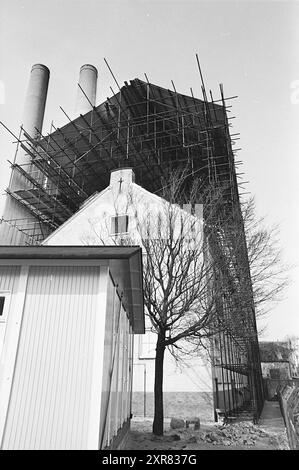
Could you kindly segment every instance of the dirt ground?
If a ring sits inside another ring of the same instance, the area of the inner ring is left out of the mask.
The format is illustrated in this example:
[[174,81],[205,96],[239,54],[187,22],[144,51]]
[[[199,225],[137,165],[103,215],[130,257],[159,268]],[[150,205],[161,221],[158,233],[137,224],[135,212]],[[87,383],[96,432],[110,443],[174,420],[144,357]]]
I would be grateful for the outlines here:
[[170,429],[170,419],[165,420],[164,432],[164,436],[158,437],[153,435],[151,431],[152,427],[152,419],[136,418],[131,421],[131,429],[126,448],[128,450],[255,450],[289,450],[285,432],[273,432],[265,431],[262,427],[255,425],[248,421],[231,424],[225,426],[212,422],[201,423],[200,430],[195,430],[191,424],[188,429],[184,428],[174,429]]

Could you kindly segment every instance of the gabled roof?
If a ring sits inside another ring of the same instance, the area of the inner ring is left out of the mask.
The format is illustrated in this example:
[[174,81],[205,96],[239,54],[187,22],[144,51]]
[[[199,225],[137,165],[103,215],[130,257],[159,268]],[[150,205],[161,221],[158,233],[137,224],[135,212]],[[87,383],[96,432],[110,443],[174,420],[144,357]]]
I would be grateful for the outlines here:
[[[41,244],[46,245],[53,243],[52,238],[61,232],[63,233],[64,229],[75,221],[78,216],[80,216],[87,221],[89,216],[84,214],[90,210],[99,210],[99,205],[107,209],[108,205],[115,211],[115,202],[112,189],[112,185],[111,184],[101,192],[96,192],[85,201],[76,212],[45,239]],[[140,195],[142,201],[148,204],[153,203],[155,207],[170,203],[161,197],[148,191],[138,184],[132,181],[130,188],[135,196]],[[69,230],[67,237],[68,243],[72,243],[71,237]],[[196,220],[198,219],[189,213],[187,218]],[[187,215],[187,213],[183,208],[179,208],[180,213]],[[86,225],[81,223],[80,226],[84,226]],[[126,198],[128,198],[128,193],[126,193]],[[105,200],[102,202],[102,197]],[[73,233],[72,229],[71,233]]]
[[288,362],[290,359],[290,350],[286,342],[259,342],[261,362],[282,362],[280,361]]
[[142,255],[140,246],[117,246],[113,245],[111,246],[0,246],[0,265],[20,265],[24,264],[27,265],[56,260],[61,260],[62,264],[69,260],[79,261],[83,260],[87,263],[101,262],[101,260],[107,260],[115,282],[123,287],[123,303],[130,313],[133,326],[134,333],[144,333],[144,315],[143,292]]

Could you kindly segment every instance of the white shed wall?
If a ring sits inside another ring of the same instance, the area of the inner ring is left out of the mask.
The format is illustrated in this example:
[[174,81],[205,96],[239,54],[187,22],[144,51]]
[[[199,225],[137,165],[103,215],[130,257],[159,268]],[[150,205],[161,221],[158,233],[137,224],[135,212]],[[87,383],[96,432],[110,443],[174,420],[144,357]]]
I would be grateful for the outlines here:
[[100,267],[72,266],[32,266],[30,270],[13,382],[3,441],[3,449],[87,449],[92,383],[95,325],[96,315],[101,315],[104,330],[105,314],[105,305],[99,307],[98,302]]
[[133,335],[127,314],[122,304],[115,285],[112,278],[109,276],[107,291],[107,309],[105,329],[104,362],[102,386],[101,414],[100,435],[100,442],[102,449],[110,445],[112,440],[117,434],[119,430],[130,417],[131,409],[132,369],[133,353],[132,349],[133,345]]
[[[2,291],[10,294],[14,293],[17,287],[19,279],[20,267],[18,266],[0,266],[0,296]],[[5,317],[4,321],[0,321],[0,379],[1,377],[1,372],[2,366],[4,359],[4,354],[2,357],[2,353],[6,332],[7,334],[7,320]],[[4,302],[9,302],[10,305],[5,305],[5,309],[9,309],[11,305],[12,300],[11,294]]]

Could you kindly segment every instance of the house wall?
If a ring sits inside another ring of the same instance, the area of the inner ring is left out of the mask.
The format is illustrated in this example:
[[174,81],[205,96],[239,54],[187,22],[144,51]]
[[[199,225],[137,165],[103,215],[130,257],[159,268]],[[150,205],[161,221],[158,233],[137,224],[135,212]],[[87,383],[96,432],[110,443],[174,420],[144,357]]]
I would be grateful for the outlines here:
[[[157,222],[159,215],[164,221],[168,213],[170,204],[161,198],[147,191],[143,188],[134,183],[125,185],[119,193],[116,186],[110,186],[100,193],[93,196],[86,201],[77,212],[46,239],[44,240],[43,245],[105,245],[114,244],[116,239],[111,230],[111,217],[116,215],[129,215],[130,220],[127,235],[136,245],[141,244],[141,238],[139,234],[142,226],[146,229],[150,226],[150,233],[153,238],[157,238],[159,235],[157,228]],[[198,237],[198,242],[202,242],[202,237],[201,222],[177,206],[176,211],[172,205],[178,225],[174,223],[174,238],[180,236],[181,223],[180,221],[182,216],[186,226],[191,226],[190,219],[195,225],[195,230]],[[165,234],[168,234],[167,229],[169,224],[165,224]]]
[[[192,355],[184,355],[178,364],[168,350],[165,351],[164,366],[163,387],[164,417],[168,418],[175,417],[180,417],[184,419],[196,416],[203,420],[213,420],[212,384],[210,364],[203,358]],[[155,347],[156,345],[156,334],[152,332],[148,332],[144,335],[136,335],[134,341],[134,359],[133,392],[132,409],[133,415],[139,417],[144,416],[153,418],[154,410]]]
[[[165,207],[166,201],[155,195],[150,193],[138,185],[129,181],[129,175],[124,175],[124,182],[120,188],[119,181],[120,177],[114,172],[110,186],[100,193],[95,195],[83,204],[81,209],[47,239],[42,243],[46,245],[59,245],[63,244],[74,245],[93,245],[112,244],[116,242],[111,234],[111,216],[128,214],[130,218],[128,235],[138,244],[139,237],[137,225],[149,213],[153,226],[153,238],[158,214],[167,214]],[[167,406],[167,392],[199,393],[212,391],[212,386],[210,366],[204,363],[198,358],[187,358],[184,365],[178,367],[170,354],[166,351],[165,363],[164,387]],[[144,402],[144,393],[149,394],[153,393],[154,387],[154,360],[141,360],[138,353],[139,349],[140,338],[135,338],[134,352],[133,411],[141,408],[135,405],[140,396]],[[178,218],[183,214],[187,219],[187,213],[178,208]],[[196,232],[201,233],[200,221]],[[146,385],[144,379],[144,371],[146,371]],[[181,227],[178,223],[178,233]]]
[[[289,362],[278,361],[276,362],[261,362],[262,374],[263,378],[276,379],[291,379],[291,375]],[[271,376],[271,374],[272,369],[274,371]]]
[[[164,377],[163,384],[165,392],[177,391],[186,392],[202,392],[211,390],[211,373],[209,364],[199,357],[183,357],[178,364],[168,350],[166,349],[164,361]],[[134,376],[134,391],[144,391],[144,367],[146,372],[146,392],[153,392],[154,388],[154,368],[155,346],[155,334],[152,335],[150,344],[147,340],[148,334],[144,335],[136,335],[134,342],[134,365],[139,364],[142,368],[139,373]],[[149,343],[149,349],[147,347]]]
[[[181,368],[174,363],[171,358],[166,357],[165,362],[164,385],[163,389],[164,417],[167,418],[178,417],[184,419],[192,417],[198,417],[203,421],[209,421],[213,419],[213,397],[211,384],[211,380],[208,369],[198,363],[199,361],[194,359],[185,363]],[[154,415],[154,361],[134,361],[132,408],[133,417],[147,417],[152,418]]]

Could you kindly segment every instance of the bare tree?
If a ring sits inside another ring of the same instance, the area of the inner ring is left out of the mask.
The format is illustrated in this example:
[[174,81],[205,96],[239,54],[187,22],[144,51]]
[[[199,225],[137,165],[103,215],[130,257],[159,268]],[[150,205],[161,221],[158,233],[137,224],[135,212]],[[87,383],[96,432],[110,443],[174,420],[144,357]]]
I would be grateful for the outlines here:
[[284,262],[279,238],[279,225],[266,226],[265,217],[256,217],[255,199],[252,197],[245,202],[242,206],[242,213],[244,222],[247,245],[248,257],[252,282],[255,307],[257,316],[261,316],[267,314],[276,302],[282,300],[284,292],[289,284],[289,272],[291,267]]
[[[254,302],[259,315],[265,312],[265,307],[279,298],[287,284],[286,268],[281,261],[281,253],[277,240],[277,227],[268,229],[255,217],[253,200],[248,201],[243,210],[243,220],[237,224],[234,214],[227,218],[225,225],[217,216],[224,206],[221,191],[209,187],[208,192],[199,181],[194,181],[187,196],[184,190],[184,174],[174,174],[161,196],[170,203],[165,203],[163,213],[156,218],[154,230],[152,221],[148,223],[149,215],[141,218],[137,211],[138,229],[145,254],[144,261],[144,292],[146,309],[157,338],[155,365],[155,386],[154,390],[155,408],[153,427],[153,434],[163,434],[163,364],[166,347],[177,358],[184,352],[190,353],[190,343],[194,346],[193,352],[203,348],[209,348],[209,338],[220,331],[234,333],[242,327],[245,335],[250,334],[243,325],[248,307]],[[248,255],[248,276],[235,283],[236,315],[232,313],[224,322],[217,307],[223,302],[223,296],[227,295],[227,288],[232,279],[236,280],[242,270],[238,271],[234,263],[243,262]],[[189,207],[194,207],[199,200],[208,201],[208,205],[205,209],[204,227],[188,214],[187,218],[177,207],[182,207],[185,201],[189,201]],[[215,257],[211,256],[206,237],[207,232],[210,239],[217,238],[218,250]],[[234,234],[233,240],[226,244],[225,239],[227,226],[230,233]],[[221,274],[221,283],[215,283],[215,271]],[[188,344],[187,350],[182,346]]]
[[[165,352],[167,348],[174,356],[178,357],[177,351],[182,349],[180,345],[187,339],[191,338],[197,349],[211,336],[215,333],[215,329],[217,313],[217,291],[211,294],[214,272],[214,260],[207,255],[207,246],[205,242],[203,223],[196,215],[196,205],[200,199],[204,199],[205,190],[198,180],[193,182],[191,190],[185,192],[185,180],[182,174],[177,173],[173,175],[161,194],[164,202],[157,213],[147,212],[140,213],[136,205],[135,218],[137,222],[137,229],[144,252],[144,300],[148,317],[157,336],[155,364],[154,409],[153,434],[162,435],[164,418],[163,407],[163,369]],[[215,190],[212,202],[210,199],[210,210],[205,213],[205,224],[210,225],[210,230],[220,230],[212,217],[221,203],[221,195]],[[188,202],[188,211],[183,210],[185,202]]]
[[[245,307],[251,304],[253,295],[260,312],[264,311],[264,305],[278,297],[286,285],[286,280],[279,277],[284,271],[280,265],[279,252],[273,240],[273,230],[267,231],[255,217],[253,200],[244,205],[243,214],[248,250],[248,259],[251,270],[252,286],[244,292],[236,291],[238,318],[232,314],[229,320],[223,321],[218,308],[227,292],[230,277],[235,277],[234,264],[239,250],[247,248],[244,242],[244,234],[239,225],[235,223],[233,215],[227,217],[225,226],[235,235],[229,245],[225,244],[225,229],[223,222],[219,223],[218,213],[223,210],[223,199],[221,190],[209,186],[209,190],[200,180],[195,180],[187,187],[184,173],[174,173],[160,193],[162,198],[156,208],[146,206],[146,201],[140,200],[133,194],[129,194],[126,210],[133,212],[135,226],[130,235],[113,237],[113,242],[117,244],[141,244],[144,255],[144,299],[147,316],[157,337],[155,362],[154,411],[153,434],[162,435],[164,418],[163,407],[163,373],[164,359],[166,348],[177,360],[185,351],[189,354],[204,348],[209,352],[209,338],[222,330],[234,333],[243,320],[241,311],[247,312]],[[100,239],[101,243],[107,242],[107,234],[103,234],[103,228],[95,229],[94,222],[90,221],[94,237]],[[196,214],[196,206],[200,201],[205,202],[204,223]],[[209,239],[217,238],[217,251],[211,256]],[[221,282],[215,283],[215,271],[221,272]]]
[[[207,190],[199,179],[195,179],[187,188],[185,174],[179,171],[171,176],[162,190],[155,204],[152,200],[148,203],[142,192],[140,194],[128,193],[128,201],[123,202],[120,210],[119,199],[115,202],[115,213],[125,210],[132,213],[130,235],[118,235],[109,238],[109,227],[105,225],[103,215],[97,222],[90,220],[91,229],[88,236],[84,238],[84,243],[95,243],[96,238],[101,243],[113,242],[117,244],[140,244],[143,249],[144,279],[144,301],[147,316],[157,337],[155,363],[154,410],[153,434],[163,435],[163,378],[164,356],[167,348],[176,359],[183,351],[183,343],[186,338],[192,338],[197,351],[214,332],[217,312],[216,294],[211,295],[211,287],[213,280],[214,260],[207,255],[207,248],[204,235],[203,219],[198,216],[199,203],[205,199]],[[210,230],[220,230],[212,217],[222,203],[221,192],[215,190],[210,204],[210,209],[205,216],[205,224],[211,224]]]

